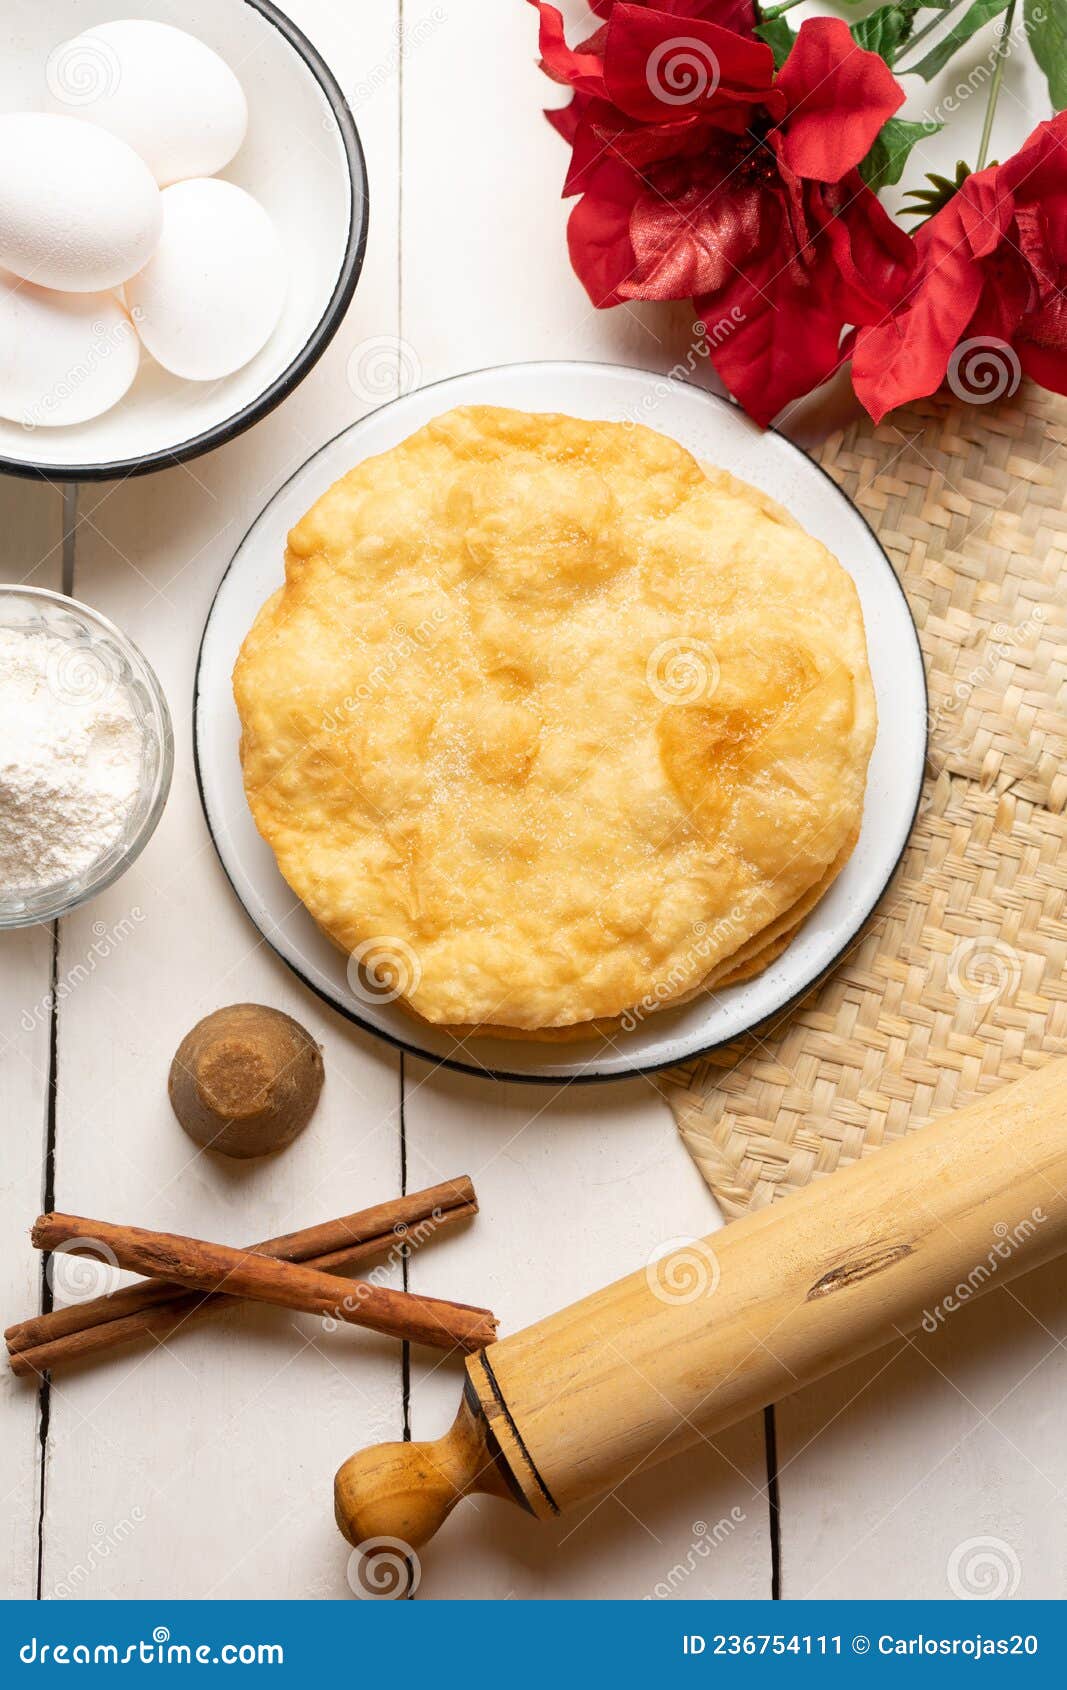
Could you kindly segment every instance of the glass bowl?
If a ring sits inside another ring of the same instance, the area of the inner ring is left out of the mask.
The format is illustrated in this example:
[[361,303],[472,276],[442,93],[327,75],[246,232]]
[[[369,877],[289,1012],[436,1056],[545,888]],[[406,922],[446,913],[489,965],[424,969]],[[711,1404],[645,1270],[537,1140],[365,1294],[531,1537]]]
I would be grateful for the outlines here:
[[157,825],[168,797],[173,767],[173,734],[169,708],[157,677],[140,650],[107,618],[88,606],[63,595],[43,589],[0,585],[0,631],[44,631],[71,644],[71,675],[106,675],[108,684],[122,687],[143,734],[138,790],[120,836],[106,852],[76,876],[39,888],[0,888],[0,930],[58,919],[117,880],[141,852]]

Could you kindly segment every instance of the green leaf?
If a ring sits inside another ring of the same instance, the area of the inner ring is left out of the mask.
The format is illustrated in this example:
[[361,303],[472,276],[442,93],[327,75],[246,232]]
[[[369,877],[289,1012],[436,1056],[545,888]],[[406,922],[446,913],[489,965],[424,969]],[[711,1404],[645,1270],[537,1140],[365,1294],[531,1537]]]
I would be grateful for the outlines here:
[[778,18],[766,18],[757,26],[756,33],[772,50],[776,69],[780,69],[789,55],[795,40],[795,33],[783,16]]
[[955,195],[972,172],[964,160],[959,160],[954,175],[951,179],[937,173],[928,173],[926,177],[929,187],[908,190],[905,197],[915,199],[915,205],[901,207],[903,214],[918,216],[924,221],[943,208]]
[[[919,62],[901,68],[908,74],[916,74],[929,82],[945,66],[959,48],[965,44],[979,29],[1006,10],[1009,0],[974,0],[974,2],[930,52]],[[1041,0],[1046,6],[1051,4],[1051,0]]]
[[888,120],[877,137],[870,151],[859,167],[862,178],[874,191],[899,182],[911,152],[918,142],[938,132],[944,125],[933,120],[915,122],[893,117]]
[[1067,109],[1067,11],[1060,0],[1024,0],[1025,28],[1035,57],[1047,79],[1053,106],[1056,111]]
[[896,0],[896,3],[887,4],[850,26],[852,36],[858,46],[880,55],[891,68],[900,51],[911,36],[915,13],[926,0]]

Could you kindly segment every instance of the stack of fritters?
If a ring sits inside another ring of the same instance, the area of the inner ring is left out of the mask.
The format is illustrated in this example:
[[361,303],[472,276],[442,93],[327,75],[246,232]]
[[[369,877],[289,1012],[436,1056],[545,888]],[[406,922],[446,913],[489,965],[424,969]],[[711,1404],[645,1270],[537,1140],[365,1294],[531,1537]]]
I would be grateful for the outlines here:
[[368,990],[395,994],[426,1021],[511,1036],[573,1037],[637,1018],[756,973],[779,954],[845,863],[857,839],[876,720],[860,605],[851,579],[834,557],[768,498],[645,427],[473,406],[444,414],[389,452],[360,464],[325,493],[289,535],[285,585],[265,603],[242,647],[234,677],[247,801],[286,878],[322,929],[372,975]]

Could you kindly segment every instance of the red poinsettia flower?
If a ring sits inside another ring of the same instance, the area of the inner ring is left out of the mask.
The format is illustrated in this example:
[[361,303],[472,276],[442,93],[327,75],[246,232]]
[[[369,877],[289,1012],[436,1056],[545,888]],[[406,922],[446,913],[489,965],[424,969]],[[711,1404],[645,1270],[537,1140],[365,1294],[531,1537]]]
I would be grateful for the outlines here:
[[747,20],[733,0],[674,0],[671,10],[616,1],[599,9],[608,22],[579,48],[567,48],[559,12],[543,0],[534,0],[540,12],[542,60],[547,73],[575,89],[575,100],[556,124],[573,145],[565,194],[582,193],[567,228],[571,262],[596,306],[632,299],[694,298],[707,328],[710,359],[728,388],[761,424],[825,379],[838,364],[844,326],[880,322],[903,294],[914,260],[912,244],[861,180],[856,168],[905,95],[881,57],[858,48],[842,20],[818,19],[803,23],[787,61],[776,75],[768,46],[716,20],[728,13],[734,22]]
[[[654,6],[652,0],[632,0],[633,4],[641,5],[670,14],[677,18],[701,18],[747,34],[754,34],[758,15],[754,0],[658,0]],[[590,10],[606,20],[617,0],[588,0]]]
[[1067,112],[1039,125],[1012,159],[969,176],[955,196],[915,235],[919,267],[903,302],[884,323],[861,330],[854,346],[853,381],[857,394],[876,422],[894,407],[935,392],[947,376],[961,398],[993,399],[1026,373],[1045,388],[1067,394]]

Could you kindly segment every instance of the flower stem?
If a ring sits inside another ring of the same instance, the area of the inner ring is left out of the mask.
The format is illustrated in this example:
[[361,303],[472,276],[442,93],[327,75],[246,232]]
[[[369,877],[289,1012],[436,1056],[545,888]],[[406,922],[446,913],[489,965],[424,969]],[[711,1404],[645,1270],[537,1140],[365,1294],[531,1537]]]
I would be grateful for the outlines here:
[[996,59],[977,157],[976,171],[981,171],[986,165],[993,127],[994,118],[1010,47],[1010,40],[1017,0],[1010,0],[997,44]]
[[801,0],[781,0],[781,3],[765,8],[760,8],[763,21],[772,21],[783,15],[801,2]]

